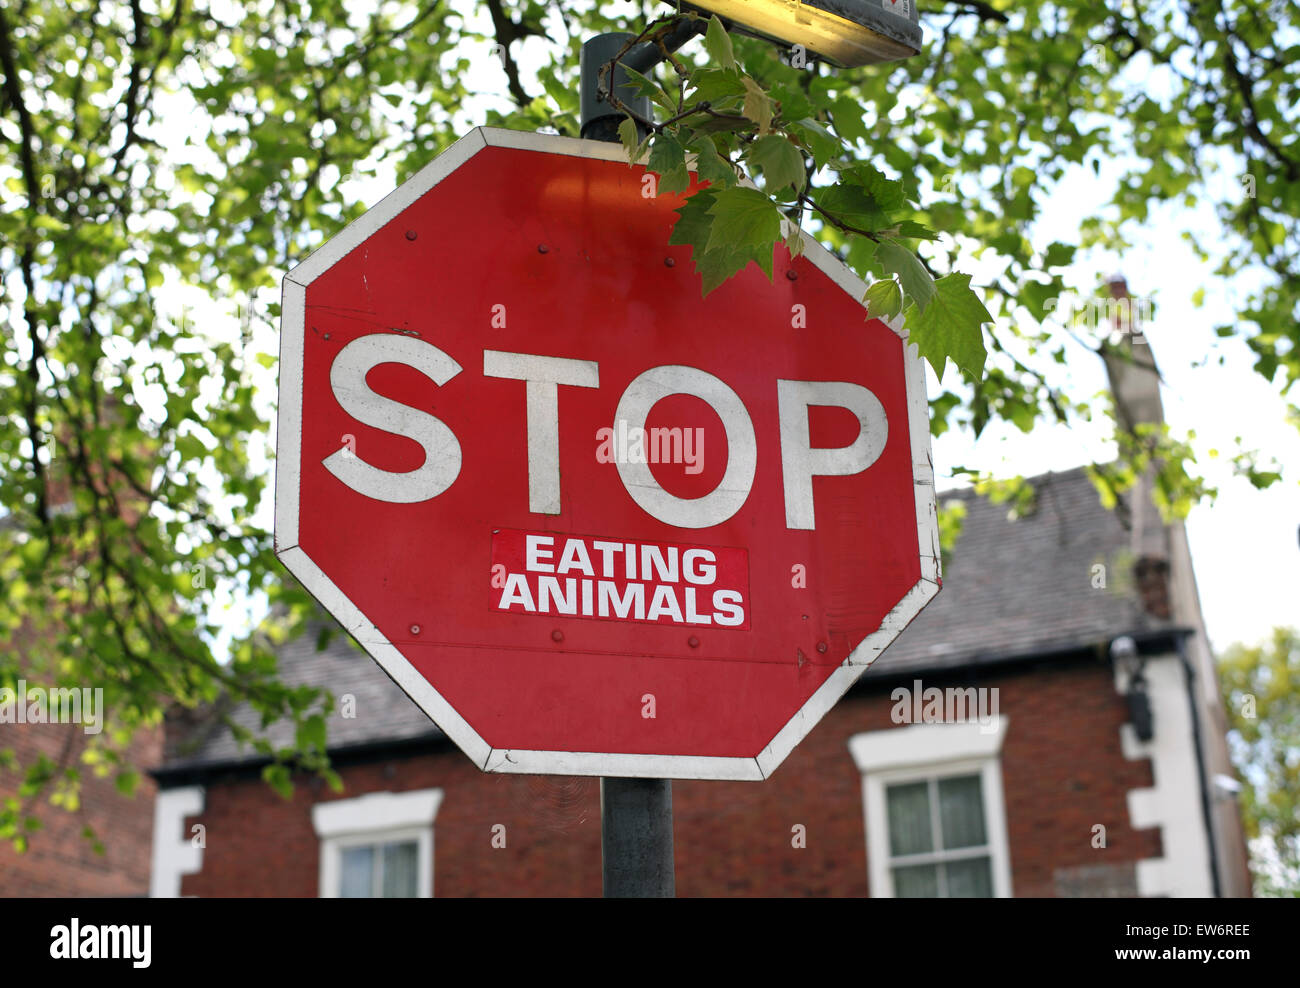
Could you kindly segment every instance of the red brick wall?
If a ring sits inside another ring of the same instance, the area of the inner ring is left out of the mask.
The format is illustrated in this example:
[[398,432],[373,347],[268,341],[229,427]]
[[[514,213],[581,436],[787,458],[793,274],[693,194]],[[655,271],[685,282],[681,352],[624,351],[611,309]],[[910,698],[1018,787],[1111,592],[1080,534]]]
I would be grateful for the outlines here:
[[[676,782],[674,796],[677,889],[680,896],[773,895],[862,896],[868,893],[860,776],[846,746],[854,733],[891,728],[888,690],[842,701],[766,783]],[[1002,769],[1015,895],[1046,896],[1058,894],[1058,870],[1124,864],[1161,854],[1158,830],[1135,832],[1129,827],[1125,791],[1153,784],[1149,762],[1124,760],[1118,735],[1126,713],[1107,666],[1098,664],[1002,675],[977,685],[1000,688],[1000,712],[1009,718]],[[599,792],[596,780],[483,775],[456,750],[342,768],[348,797],[370,792],[440,787],[446,793],[435,823],[435,894],[442,896],[601,895]],[[320,785],[302,784],[287,803],[256,779],[210,783],[201,821],[207,828],[202,872],[183,879],[183,894],[206,896],[316,896],[320,846],[311,825],[311,804],[339,797]],[[492,849],[492,826],[506,825],[507,848]],[[1092,826],[1106,825],[1107,848],[1092,848]],[[806,849],[791,847],[792,826],[806,826]],[[946,685],[928,677],[923,685]]]
[[[93,897],[147,896],[150,876],[155,783],[142,771],[159,763],[162,750],[160,730],[142,732],[130,747],[129,756],[141,769],[143,776],[133,798],[118,793],[111,776],[98,779],[90,767],[83,764],[79,808],[72,813],[45,800],[33,805],[31,812],[40,818],[44,826],[31,834],[28,851],[19,855],[9,841],[0,841],[0,896],[26,897],[41,896]],[[76,765],[88,739],[81,725],[0,724],[0,747],[12,748],[21,767],[34,763],[42,751],[57,763]],[[12,772],[0,773],[0,801],[16,795],[20,778]],[[103,856],[95,854],[90,841],[82,836],[83,827],[90,825],[105,848]]]
[[[58,765],[78,766],[82,771],[77,810],[49,804],[50,787],[26,811],[40,819],[43,827],[30,833],[28,850],[19,855],[10,841],[0,839],[0,897],[114,897],[147,896],[150,884],[154,799],[158,787],[146,772],[162,763],[163,729],[140,730],[127,748],[126,757],[142,776],[132,797],[119,793],[111,775],[97,778],[91,766],[79,762],[88,738],[81,724],[0,724],[0,749],[12,749],[18,765],[18,771],[0,771],[0,803],[17,795],[25,769],[44,754]],[[47,478],[47,501],[51,508],[71,505],[73,497],[64,465],[58,460]],[[129,490],[123,479],[109,476],[124,519],[133,521],[147,506]],[[25,624],[0,645],[22,657],[39,634],[48,634]],[[82,830],[89,825],[105,851],[97,855]],[[28,686],[49,687],[44,677],[36,676]],[[111,417],[116,399],[109,395],[104,409]]]

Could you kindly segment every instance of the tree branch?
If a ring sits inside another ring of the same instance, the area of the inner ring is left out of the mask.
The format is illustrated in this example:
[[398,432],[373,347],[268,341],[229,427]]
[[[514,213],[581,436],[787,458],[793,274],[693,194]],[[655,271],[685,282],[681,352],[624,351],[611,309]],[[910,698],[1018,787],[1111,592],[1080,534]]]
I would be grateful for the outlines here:
[[[24,237],[20,256],[20,262],[25,290],[24,313],[28,328],[32,351],[26,374],[28,392],[24,397],[24,417],[29,440],[32,446],[31,461],[36,483],[36,514],[43,528],[48,528],[50,522],[46,473],[38,455],[44,441],[38,421],[40,384],[39,363],[44,354],[44,343],[40,332],[36,298],[35,259],[31,238]],[[28,200],[27,211],[34,216],[40,212],[41,199],[34,152],[35,128],[23,96],[8,21],[0,7],[0,66],[4,73],[4,91],[18,117],[20,130],[19,156]]]
[[1009,17],[1003,12],[998,10],[982,0],[949,0],[946,6],[958,8],[959,13],[978,16],[981,22],[992,20],[1004,24],[1009,23]]
[[526,25],[513,21],[504,10],[502,0],[486,0],[493,24],[494,32],[501,50],[501,59],[507,78],[508,88],[516,104],[522,108],[527,106],[533,101],[524,89],[520,80],[518,66],[509,48],[515,41],[540,33]]
[[1261,129],[1258,110],[1254,95],[1253,82],[1242,72],[1233,48],[1233,40],[1239,40],[1229,24],[1225,30],[1226,40],[1222,47],[1225,67],[1241,96],[1245,108],[1244,123],[1247,132],[1283,169],[1288,181],[1294,182],[1300,179],[1300,164],[1286,155]]

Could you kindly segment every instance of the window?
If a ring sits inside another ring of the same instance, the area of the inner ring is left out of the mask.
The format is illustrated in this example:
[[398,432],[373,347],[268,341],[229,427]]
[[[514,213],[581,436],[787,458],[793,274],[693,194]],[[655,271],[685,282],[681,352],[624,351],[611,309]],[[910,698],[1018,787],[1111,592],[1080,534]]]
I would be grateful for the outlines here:
[[347,898],[417,898],[419,863],[419,840],[415,839],[405,841],[391,841],[380,843],[365,843],[352,846],[341,845],[339,850],[341,862],[338,897]]
[[895,897],[990,897],[992,893],[991,861],[979,774],[891,784],[885,787],[891,872]]
[[395,898],[432,897],[433,891],[433,823],[442,798],[442,790],[432,789],[395,794],[375,793],[357,798],[317,804],[312,811],[314,829],[321,840],[320,897],[363,898]]
[[999,759],[1007,719],[999,716],[994,724],[924,724],[854,735],[848,745],[862,775],[870,889],[873,897],[1004,897],[1012,893]]

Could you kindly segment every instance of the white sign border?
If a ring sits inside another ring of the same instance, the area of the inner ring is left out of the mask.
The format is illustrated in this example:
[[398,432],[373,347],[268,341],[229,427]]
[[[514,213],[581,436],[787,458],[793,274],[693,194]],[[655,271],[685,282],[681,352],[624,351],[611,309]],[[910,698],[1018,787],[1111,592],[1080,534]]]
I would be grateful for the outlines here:
[[[921,576],[873,633],[865,638],[756,757],[727,757],[493,749],[378,630],[298,544],[303,383],[306,327],[305,295],[307,286],[477,153],[490,145],[601,160],[627,162],[626,151],[618,144],[482,127],[470,132],[285,275],[282,296],[280,372],[275,493],[275,550],[282,563],[431,719],[479,767],[486,772],[747,781],[766,780],[801,741],[939,590],[941,574],[937,513],[930,446],[929,419],[923,363],[896,320],[889,326],[903,341]],[[845,291],[860,301],[868,285],[806,232],[801,231],[805,257]]]

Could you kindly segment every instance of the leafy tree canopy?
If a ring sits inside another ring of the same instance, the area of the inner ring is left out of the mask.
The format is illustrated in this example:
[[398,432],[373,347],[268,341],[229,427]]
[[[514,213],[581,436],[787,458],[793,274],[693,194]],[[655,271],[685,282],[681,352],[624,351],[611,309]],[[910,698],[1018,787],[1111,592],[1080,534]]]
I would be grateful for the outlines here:
[[1224,701],[1231,725],[1229,739],[1235,765],[1245,782],[1240,801],[1248,838],[1252,846],[1251,856],[1257,894],[1300,896],[1300,633],[1294,628],[1275,628],[1270,640],[1259,646],[1234,645],[1226,651],[1220,663]]
[[[576,134],[578,53],[585,37],[616,29],[657,37],[669,6],[651,3],[289,0],[15,0],[0,9],[0,269],[4,334],[0,381],[0,600],[0,687],[18,679],[103,687],[113,729],[96,738],[80,766],[6,762],[26,780],[21,796],[0,807],[0,835],[22,840],[38,796],[51,785],[74,791],[81,767],[135,782],[122,745],[135,729],[158,723],[167,704],[197,705],[225,696],[297,725],[296,745],[280,750],[240,729],[271,760],[267,779],[287,788],[290,763],[323,770],[328,696],[278,682],[272,647],[310,614],[310,601],[278,569],[263,518],[270,472],[266,439],[274,381],[275,290],[282,272],[364,210],[349,179],[373,173],[381,160],[406,178],[476,123]],[[685,185],[687,155],[710,184],[683,204],[673,241],[690,244],[705,292],[751,262],[766,270],[791,221],[804,225],[873,285],[865,299],[873,315],[899,316],[944,383],[931,400],[933,431],[1072,421],[1108,411],[1051,383],[1070,346],[1104,349],[1108,333],[1059,314],[1063,268],[1095,246],[1123,246],[1160,203],[1213,200],[1224,231],[1186,233],[1224,278],[1259,273],[1236,321],[1219,332],[1247,338],[1263,377],[1290,387],[1300,375],[1297,96],[1297,4],[1246,0],[1011,3],[1007,0],[921,0],[927,51],[907,61],[843,72],[716,24],[641,82],[659,117],[643,147],[630,118],[620,133],[670,190]],[[1155,463],[1164,506],[1182,513],[1204,492],[1186,444],[1160,429],[1122,436],[1120,467],[1096,473],[1113,494]],[[1132,160],[1108,207],[1064,240],[1035,243],[1032,225],[1071,167]],[[486,112],[467,82],[489,61],[502,108]],[[250,600],[271,600],[275,620],[244,628],[228,606]],[[207,300],[201,325],[174,303],[198,297]],[[997,277],[972,281],[973,260],[997,260]],[[1276,476],[1246,460],[1242,468],[1260,485]]]

